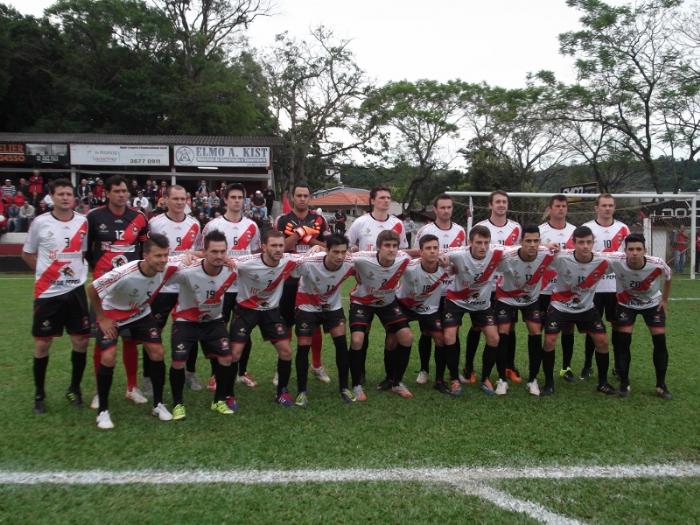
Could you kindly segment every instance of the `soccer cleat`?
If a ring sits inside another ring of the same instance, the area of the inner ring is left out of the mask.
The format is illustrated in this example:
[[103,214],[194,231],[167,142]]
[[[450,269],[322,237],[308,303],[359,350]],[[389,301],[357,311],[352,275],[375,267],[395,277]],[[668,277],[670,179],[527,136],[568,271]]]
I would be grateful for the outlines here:
[[630,396],[631,392],[631,389],[627,386],[621,385],[617,393],[620,397],[626,398]]
[[540,395],[542,397],[550,396],[554,395],[554,389],[553,385],[545,385],[543,389],[541,390]]
[[142,391],[138,387],[134,387],[126,391],[125,398],[130,401],[131,401],[135,404],[144,404],[148,402],[148,399],[144,396]]
[[243,374],[237,376],[236,381],[237,383],[241,383],[250,388],[255,388],[259,385],[248,371]]
[[508,385],[507,381],[505,381],[499,378],[497,381],[495,390],[495,394],[500,396],[505,395],[507,394],[508,390]]
[[281,393],[276,397],[275,402],[285,408],[289,408],[294,406],[294,401],[291,397],[287,389],[286,388],[281,391]]
[[428,373],[424,370],[420,370],[417,376],[416,381],[417,384],[422,385],[427,384],[427,383],[429,379]]
[[477,382],[477,378],[475,372],[471,371],[472,372],[468,371],[465,367],[462,374],[459,374],[459,379],[462,384],[474,384]]
[[239,408],[239,404],[236,397],[234,396],[227,396],[225,402],[227,406],[231,411],[235,413]]
[[379,391],[387,391],[391,389],[392,387],[391,380],[390,382],[388,378],[384,378],[381,382],[377,384],[376,389]]
[[190,390],[195,391],[199,391],[203,390],[203,386],[199,380],[195,372],[185,371],[185,381]]
[[531,382],[526,383],[526,388],[529,394],[535,396],[540,396],[541,394],[537,381],[536,379]]
[[459,397],[463,395],[463,389],[459,380],[452,380],[450,384],[449,394],[454,397]]
[[234,413],[227,405],[226,401],[222,400],[212,402],[211,406],[211,410],[219,414],[224,415],[231,415]]
[[90,409],[95,410],[97,410],[99,407],[99,396],[96,394],[95,394],[90,404]]
[[665,385],[661,387],[656,387],[655,392],[657,397],[659,397],[665,400],[672,400],[673,396]]
[[152,415],[157,418],[161,421],[169,421],[173,419],[173,415],[169,411],[166,406],[162,403],[158,403],[155,407],[152,408]]
[[591,367],[585,367],[581,369],[580,378],[581,380],[585,380],[592,376],[593,372]]
[[484,394],[488,396],[492,396],[495,395],[495,392],[492,384],[490,380],[491,379],[486,379],[480,383],[480,388]]
[[104,430],[113,429],[114,425],[112,421],[108,409],[99,413],[96,418],[97,427]]
[[367,398],[361,385],[357,385],[353,387],[353,394],[357,402],[363,402],[367,401]]
[[42,399],[35,399],[34,403],[33,412],[35,414],[42,414],[46,413],[46,409],[44,400]]
[[599,384],[596,389],[598,393],[599,392],[608,395],[614,395],[618,393],[618,392],[613,386],[608,383],[602,383],[604,384]]
[[144,395],[148,398],[152,398],[153,396],[153,389],[152,382],[150,378],[151,377],[143,377],[142,380],[142,386],[141,390]]
[[410,391],[405,385],[404,383],[400,382],[396,386],[391,387],[391,391],[396,394],[405,399],[409,399],[413,398],[413,394]]
[[178,420],[182,420],[186,419],[186,412],[185,405],[183,404],[178,404],[174,406],[172,413],[172,419],[177,421]]
[[514,369],[506,369],[506,379],[511,381],[516,384],[520,384],[522,381],[521,375],[517,369],[513,368]]
[[212,392],[216,391],[216,378],[213,374],[209,379],[207,385],[207,389]]
[[279,379],[278,372],[275,372],[274,377],[273,375],[272,383],[274,386],[278,386]]
[[352,391],[349,389],[345,388],[340,390],[340,396],[342,401],[347,404],[351,404],[355,402],[356,400],[355,396],[354,396]]
[[327,384],[331,383],[331,379],[328,375],[324,367],[322,366],[317,368],[311,367],[311,371],[313,376],[319,381],[323,383]]
[[560,370],[559,374],[561,378],[568,382],[574,382],[575,380],[575,376],[571,368],[567,367],[568,368],[562,369]]
[[442,394],[447,395],[451,395],[451,391],[450,387],[448,387],[444,381],[436,381],[433,387],[436,390]]
[[307,392],[300,392],[297,396],[294,404],[298,407],[303,408],[307,408],[308,406],[308,397],[306,393]]
[[69,390],[65,392],[65,397],[69,403],[73,406],[77,408],[83,408],[83,404],[82,395],[80,392],[76,392]]

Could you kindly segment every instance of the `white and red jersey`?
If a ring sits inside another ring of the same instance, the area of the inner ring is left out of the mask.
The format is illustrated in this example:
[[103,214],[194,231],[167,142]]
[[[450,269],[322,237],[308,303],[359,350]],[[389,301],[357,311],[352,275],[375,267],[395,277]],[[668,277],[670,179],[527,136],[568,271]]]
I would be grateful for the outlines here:
[[489,229],[491,236],[490,244],[506,246],[515,246],[520,244],[521,234],[522,230],[520,224],[508,218],[504,226],[497,226],[489,219],[484,219],[473,226],[483,226]]
[[384,230],[392,230],[398,233],[400,239],[399,248],[404,249],[408,248],[405,230],[402,221],[390,214],[387,219],[383,221],[376,220],[370,211],[369,213],[357,218],[351,225],[347,232],[347,236],[351,246],[357,246],[360,251],[373,251],[377,248],[376,243],[377,236]]
[[[547,222],[539,225],[540,236],[542,244],[546,245],[553,242],[559,244],[560,249],[573,249],[573,232],[576,226],[567,222],[563,228],[556,228]],[[545,286],[541,293],[547,295],[551,295],[556,281],[556,272],[550,267],[545,273]]]
[[174,321],[204,322],[219,319],[222,315],[224,294],[235,280],[237,276],[235,271],[226,266],[222,267],[216,275],[209,275],[204,269],[204,260],[198,260],[190,266],[179,271],[171,278],[171,282],[176,284],[179,289],[178,300],[172,314]]
[[594,252],[590,262],[579,262],[574,255],[574,250],[563,250],[556,255],[552,265],[557,273],[557,281],[551,297],[551,305],[559,311],[570,313],[576,313],[586,311],[594,307],[593,301],[597,283],[605,276],[612,273],[609,262],[602,253]]
[[411,260],[410,256],[403,251],[399,251],[394,262],[388,266],[380,265],[377,251],[363,251],[352,254],[355,268],[356,285],[350,293],[350,299],[352,303],[361,304],[376,307],[384,306],[392,303],[396,297],[396,291],[400,283],[401,277]]
[[449,228],[446,229],[440,228],[436,223],[432,222],[421,227],[416,234],[414,242],[414,248],[418,248],[420,239],[426,235],[434,235],[438,238],[440,251],[443,252],[449,249],[466,245],[466,234],[463,227],[455,223],[451,223]]
[[119,327],[147,316],[151,311],[150,304],[164,286],[181,267],[180,257],[170,257],[165,270],[150,277],[145,275],[141,270],[139,265],[141,261],[137,260],[115,268],[93,281],[92,285],[99,296],[105,316],[115,321]]
[[353,259],[349,254],[337,270],[329,270],[325,264],[326,253],[321,252],[305,257],[294,272],[294,276],[300,278],[296,299],[296,306],[302,310],[312,312],[331,311],[341,309],[342,305],[340,294],[340,287],[345,280],[355,273]]
[[[257,223],[243,216],[239,221],[232,221],[223,216],[213,219],[204,226],[198,245],[198,249],[203,249],[203,239],[210,231],[217,230],[221,232],[226,236],[228,248],[228,256],[232,258],[247,255],[260,250],[260,232]],[[229,293],[235,293],[238,291],[236,282],[228,290]]]
[[257,254],[239,257],[236,261],[236,269],[238,288],[237,303],[246,308],[258,310],[269,310],[278,308],[282,293],[284,281],[288,279],[303,259],[301,255],[285,253],[276,266],[269,266],[262,260],[262,254]]
[[497,284],[496,296],[499,301],[512,306],[526,306],[537,301],[545,283],[545,276],[554,258],[554,253],[544,246],[540,246],[534,260],[530,261],[525,261],[521,258],[520,249],[511,249],[505,252],[498,268],[502,274],[502,280]]
[[446,298],[464,309],[475,311],[487,310],[491,305],[490,299],[495,287],[495,281],[494,276],[505,252],[503,248],[492,245],[483,258],[479,259],[474,258],[469,247],[458,248],[449,250],[446,254],[455,270],[454,280],[447,292]]
[[87,234],[88,224],[85,216],[75,213],[70,220],[65,221],[57,219],[52,213],[46,213],[35,218],[32,222],[23,249],[25,253],[36,254],[37,259],[35,273],[34,298],[48,298],[64,294],[84,284],[86,280],[89,266],[83,257],[83,252],[87,250]]
[[629,267],[625,254],[621,252],[613,252],[605,254],[616,277],[617,295],[617,303],[628,308],[641,310],[658,306],[662,301],[661,281],[671,281],[671,268],[659,257],[645,256],[645,263],[643,267],[635,270]]
[[439,267],[433,272],[426,271],[422,265],[421,258],[410,261],[403,273],[399,287],[396,293],[397,300],[407,308],[418,314],[424,315],[434,313],[438,311],[445,286],[448,280],[452,280],[450,270]]
[[[609,226],[602,226],[595,219],[582,224],[592,230],[594,238],[593,250],[600,252],[616,252],[621,250],[624,240],[630,233],[629,228],[623,223],[616,220]],[[616,292],[615,273],[610,273],[600,280],[595,292]]]
[[[149,234],[154,233],[163,235],[167,237],[169,242],[169,253],[173,255],[190,250],[194,250],[199,241],[200,229],[199,221],[190,215],[186,215],[182,221],[176,221],[169,217],[167,212],[152,217],[149,222]],[[178,293],[178,287],[171,282],[162,288],[161,293]]]

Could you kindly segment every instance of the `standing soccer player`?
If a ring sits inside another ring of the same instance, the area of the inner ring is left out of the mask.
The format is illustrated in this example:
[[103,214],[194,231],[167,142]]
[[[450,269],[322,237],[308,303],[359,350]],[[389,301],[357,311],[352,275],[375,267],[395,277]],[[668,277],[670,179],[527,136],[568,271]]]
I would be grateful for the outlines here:
[[[356,399],[348,387],[349,358],[345,327],[345,319],[340,296],[340,288],[343,282],[355,272],[352,258],[348,253],[348,239],[339,234],[333,234],[326,238],[326,253],[320,253],[304,259],[295,272],[300,278],[298,291],[296,297],[296,308],[295,321],[297,340],[296,368],[298,393],[295,404],[304,408],[308,405],[307,385],[308,379],[308,355],[314,333],[322,326],[332,336],[336,351],[336,363],[338,371],[340,397],[343,402],[352,403]],[[360,371],[355,370],[355,376]]]
[[[576,227],[567,221],[568,201],[564,194],[551,196],[547,207],[548,221],[539,226],[542,244],[557,243],[561,249],[573,249],[573,232]],[[574,334],[573,327],[568,327],[561,334],[561,340],[563,356],[560,376],[571,383],[576,379],[571,367],[574,348]],[[553,290],[556,283],[556,272],[550,268],[545,274],[545,286],[540,295],[540,310],[544,315],[548,310]]]
[[[629,228],[623,223],[614,218],[615,208],[615,201],[611,194],[602,194],[597,197],[594,210],[596,218],[583,224],[591,230],[594,236],[593,250],[599,252],[619,252],[625,238],[630,232]],[[602,277],[595,290],[594,304],[602,320],[604,316],[607,321],[614,325],[616,305],[616,285],[615,276],[612,272]],[[592,359],[595,346],[591,336],[587,335],[585,343],[585,361],[580,375],[580,379],[587,379],[592,373]],[[617,332],[613,330],[613,347],[616,342]]]
[[596,286],[601,279],[612,272],[606,257],[593,251],[594,237],[591,229],[585,226],[575,228],[573,235],[574,249],[559,251],[552,264],[557,273],[557,280],[551,299],[551,303],[546,314],[546,323],[542,365],[545,377],[545,385],[540,395],[552,395],[554,391],[553,373],[554,369],[554,350],[558,334],[565,328],[575,324],[581,332],[590,334],[595,346],[595,353],[598,372],[598,382],[597,391],[609,395],[615,394],[616,390],[607,381],[609,363],[608,340],[601,317],[594,304],[594,297]]
[[84,286],[87,277],[88,267],[82,255],[87,246],[87,221],[85,217],[74,212],[74,190],[68,179],[58,179],[49,186],[54,206],[51,212],[39,216],[32,222],[22,253],[22,259],[35,271],[34,308],[32,332],[35,342],[33,369],[35,387],[34,412],[38,414],[45,413],[45,377],[53,338],[61,336],[65,328],[70,337],[72,348],[71,359],[72,367],[71,382],[65,394],[68,401],[75,406],[82,407],[82,395],[80,386],[86,362],[86,351],[90,329],[87,301]]
[[[625,239],[625,254],[610,254],[608,258],[611,268],[615,272],[617,289],[617,305],[614,329],[617,333],[614,346],[620,379],[620,395],[625,397],[629,395],[629,373],[631,358],[630,348],[634,323],[638,314],[642,316],[650,332],[653,345],[653,359],[656,375],[656,394],[663,399],[669,400],[673,398],[666,385],[665,379],[668,362],[668,353],[665,332],[665,324],[671,285],[671,269],[662,259],[646,255],[645,238],[640,234],[630,234]],[[660,289],[663,280],[663,290]]]
[[[185,213],[185,209],[187,197],[185,188],[179,185],[171,185],[166,192],[166,198],[167,212],[152,217],[148,224],[150,233],[161,234],[168,238],[171,256],[194,250],[200,234],[200,225],[197,219]],[[166,284],[151,304],[151,308],[153,315],[159,323],[161,332],[165,327],[168,317],[178,301],[178,285],[171,282]],[[196,391],[202,390],[202,386],[198,380],[195,372],[196,354],[196,350],[189,353],[185,375],[187,383],[191,390]],[[152,392],[152,388],[147,367],[148,360],[144,358],[144,392],[148,393]]]
[[132,340],[142,342],[151,360],[151,379],[153,387],[153,415],[163,421],[170,421],[173,417],[162,402],[165,373],[161,335],[158,323],[151,313],[150,304],[162,287],[178,269],[179,261],[174,259],[169,265],[169,244],[167,238],[159,234],[153,234],[145,242],[143,248],[144,259],[134,261],[117,267],[94,281],[88,288],[88,296],[96,315],[97,325],[97,342],[101,350],[100,363],[97,376],[98,406],[97,426],[101,429],[110,429],[114,427],[109,412],[109,395],[112,383],[117,339],[127,333]]
[[169,376],[173,400],[173,420],[185,420],[186,412],[183,396],[184,387],[186,380],[185,365],[191,352],[197,352],[197,344],[201,344],[205,354],[212,362],[215,370],[216,388],[211,409],[219,414],[228,415],[233,414],[237,406],[233,393],[234,375],[232,365],[232,354],[226,326],[222,316],[223,300],[226,291],[236,278],[235,271],[225,266],[227,255],[227,241],[224,232],[213,230],[204,237],[204,258],[175,274],[170,281],[177,284],[179,291],[177,304],[173,313],[174,320],[171,338],[172,361]]
[[[115,268],[137,260],[141,257],[142,243],[148,238],[148,223],[144,214],[128,207],[129,193],[126,180],[116,174],[105,181],[105,193],[107,205],[92,210],[88,213],[87,256],[93,271],[93,279],[97,279]],[[128,336],[123,338],[123,351],[122,356],[127,378],[126,399],[138,404],[147,403],[147,399],[137,385],[138,359],[137,344]],[[100,365],[100,346],[99,341],[95,343],[94,360],[96,372]],[[94,407],[97,403],[97,395],[90,406]]]
[[[466,234],[463,227],[452,222],[452,218],[454,206],[452,198],[448,195],[442,194],[436,197],[433,202],[433,209],[435,216],[435,221],[425,225],[418,230],[414,247],[419,247],[421,238],[426,235],[434,235],[438,240],[440,253],[452,248],[464,246],[466,242]],[[426,384],[429,377],[429,366],[432,340],[432,336],[425,334],[420,335],[418,347],[421,366],[416,380],[417,384]],[[439,353],[436,346],[435,362],[437,368],[444,370],[446,364],[444,360],[444,349]],[[451,276],[446,279],[441,289],[442,296],[444,297],[452,281]],[[436,380],[436,388],[441,385],[442,376],[437,375]]]
[[[243,208],[246,194],[245,187],[238,183],[228,184],[223,195],[226,206],[226,211],[224,215],[213,219],[203,227],[202,238],[212,231],[217,230],[225,234],[227,242],[229,259],[260,252],[260,231],[256,223],[243,215]],[[249,339],[245,345],[237,365],[237,381],[251,388],[257,387],[257,383],[247,368],[252,346]],[[235,282],[228,289],[224,295],[223,316],[224,323],[228,323],[235,308],[238,288]],[[209,390],[216,390],[215,374],[213,369],[209,384]],[[212,366],[215,366],[215,361],[211,360]]]

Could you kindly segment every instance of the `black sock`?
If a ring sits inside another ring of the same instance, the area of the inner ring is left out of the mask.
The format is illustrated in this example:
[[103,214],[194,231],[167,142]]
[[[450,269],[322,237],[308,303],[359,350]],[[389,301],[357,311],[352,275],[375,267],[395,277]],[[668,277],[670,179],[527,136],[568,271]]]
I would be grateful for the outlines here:
[[48,355],[42,358],[33,357],[33,371],[35,387],[35,400],[43,400],[45,397],[45,379],[49,358]]
[[249,359],[251,353],[252,345],[250,337],[246,342],[240,358],[238,362],[238,374],[242,376],[247,372],[247,368]]
[[436,382],[444,382],[444,375],[447,363],[446,352],[446,347],[442,346],[438,346],[436,343],[434,355],[435,365],[435,376]]
[[72,351],[71,356],[71,361],[72,365],[71,376],[70,391],[76,393],[80,393],[81,389],[80,387],[86,365],[86,352],[80,352]]
[[429,367],[431,350],[432,342],[432,336],[423,334],[420,335],[418,347],[420,360],[420,370],[424,371],[429,372]]
[[234,390],[236,379],[239,374],[239,362],[233,361],[230,366],[231,381],[227,384],[227,388],[225,392],[225,396],[234,396]]
[[395,374],[396,384],[402,381],[406,370],[408,367],[410,360],[411,346],[404,346],[399,344],[393,352],[397,353],[396,360],[396,367]]
[[278,358],[277,366],[278,372],[278,376],[277,395],[279,396],[282,392],[282,391],[287,389],[289,380],[291,373],[291,360],[285,360]]
[[310,345],[299,345],[297,348],[295,363],[297,379],[297,392],[306,392],[307,388],[308,376],[309,358]]
[[481,334],[478,330],[470,329],[468,333],[466,345],[466,352],[465,367],[468,374],[472,373],[474,370],[474,359],[476,355],[478,348],[480,338]]
[[186,370],[191,373],[195,373],[196,369],[196,365],[198,354],[198,349],[196,346],[189,352],[186,364]]
[[528,382],[534,381],[537,377],[542,361],[542,337],[539,333],[538,335],[528,335],[528,350],[529,372]]
[[169,377],[170,385],[173,401],[173,405],[183,404],[183,394],[185,382],[185,373],[184,369],[176,369],[171,366],[169,373]]
[[110,367],[100,364],[97,374],[97,389],[99,401],[98,413],[104,411],[108,410],[108,399],[112,383],[114,367]]
[[598,385],[600,386],[605,384],[608,382],[609,354],[600,352],[595,352],[596,363],[598,371]]
[[445,357],[445,361],[448,369],[451,381],[459,379],[459,343],[458,341],[450,345],[445,345],[442,349]]
[[350,369],[351,380],[353,387],[361,384],[362,376],[362,350],[351,350],[349,351]]
[[620,334],[617,330],[613,330],[610,337],[610,341],[613,352],[613,368],[617,373],[620,369],[619,358],[618,352],[614,350],[620,346]]
[[545,388],[551,387],[552,389],[554,386],[554,376],[555,354],[554,350],[550,351],[542,351],[542,367],[545,379]]
[[486,345],[483,353],[482,374],[481,378],[482,382],[489,378],[497,358],[497,347]]
[[562,333],[561,336],[562,352],[563,356],[562,361],[562,369],[570,368],[571,364],[573,355],[574,347],[574,332],[570,333]]
[[625,387],[629,385],[629,374],[631,358],[631,349],[630,351],[632,335],[631,333],[613,332],[613,334],[617,334],[613,338],[613,347],[615,366],[620,379],[621,387]]
[[656,378],[656,386],[662,388],[666,388],[665,377],[668,364],[668,352],[666,342],[666,334],[657,334],[652,336],[653,348],[653,363],[655,368]]
[[592,368],[593,355],[595,351],[595,346],[591,337],[587,334],[585,337],[585,355],[584,368]]
[[151,366],[151,361],[146,350],[142,348],[142,376],[145,377],[150,377]]
[[499,379],[506,380],[506,368],[508,368],[509,350],[509,342],[511,334],[499,334],[499,342],[496,348],[496,366]]
[[512,370],[516,369],[515,365],[516,345],[516,334],[515,330],[511,329],[508,340],[507,353],[507,368]]
[[384,348],[384,361],[385,377],[391,379],[391,374],[393,370],[395,372],[394,366],[391,361],[392,357],[390,356],[390,352],[385,343]]
[[217,360],[214,358],[215,359],[210,359],[210,365],[211,371],[210,375],[215,377],[216,373]]
[[361,362],[361,383],[365,382],[366,378],[366,362],[367,358],[368,346],[369,332],[366,332],[363,341],[362,346],[360,350]]
[[232,373],[233,370],[231,366],[227,366],[221,365],[217,360],[216,364],[215,373],[217,383],[214,397],[215,401],[224,401],[230,393],[230,384],[233,378]]
[[350,359],[348,353],[347,340],[344,334],[341,336],[333,337],[333,341],[336,351],[336,365],[338,370],[339,384],[339,390],[348,389],[348,376],[350,365]]
[[163,361],[155,361],[151,360],[151,380],[153,387],[153,405],[154,407],[163,402],[163,393],[165,377],[165,366]]

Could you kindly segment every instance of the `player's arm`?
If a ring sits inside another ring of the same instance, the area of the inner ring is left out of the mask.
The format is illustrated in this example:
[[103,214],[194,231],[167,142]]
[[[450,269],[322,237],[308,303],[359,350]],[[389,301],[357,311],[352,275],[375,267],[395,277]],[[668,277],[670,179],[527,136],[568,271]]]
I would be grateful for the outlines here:
[[87,286],[87,293],[91,306],[95,313],[96,320],[102,332],[110,339],[117,339],[118,333],[116,322],[105,315],[100,298],[94,286],[94,283]]
[[29,253],[25,251],[23,251],[21,255],[22,260],[28,265],[32,271],[36,270],[37,259],[37,255],[34,253]]
[[22,260],[34,271],[36,270],[37,258],[37,253],[39,246],[39,241],[37,233],[38,223],[33,223],[30,227],[21,255]]
[[412,258],[419,258],[420,256],[420,250],[421,249],[413,247],[415,248],[409,248],[402,250],[405,253]]

